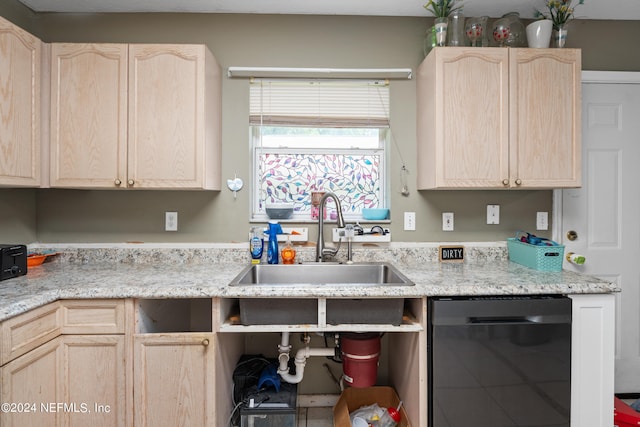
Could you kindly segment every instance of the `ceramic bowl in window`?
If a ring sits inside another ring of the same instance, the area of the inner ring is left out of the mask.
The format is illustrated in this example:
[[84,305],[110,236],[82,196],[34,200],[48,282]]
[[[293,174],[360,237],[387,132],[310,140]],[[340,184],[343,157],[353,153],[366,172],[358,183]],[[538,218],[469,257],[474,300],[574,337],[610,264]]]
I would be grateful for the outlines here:
[[293,214],[293,203],[288,203],[283,202],[281,203],[266,203],[266,212],[269,218],[274,220],[289,219]]
[[385,220],[389,218],[389,209],[379,208],[363,208],[362,211],[363,218],[366,220]]

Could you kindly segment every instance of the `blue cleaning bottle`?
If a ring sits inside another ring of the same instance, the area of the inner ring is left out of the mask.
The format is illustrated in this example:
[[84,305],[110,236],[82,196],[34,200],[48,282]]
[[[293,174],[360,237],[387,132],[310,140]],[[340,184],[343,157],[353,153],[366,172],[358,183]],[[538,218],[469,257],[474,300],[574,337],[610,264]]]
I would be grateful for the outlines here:
[[278,246],[277,235],[284,233],[280,225],[277,221],[271,220],[269,223],[269,227],[268,232],[269,236],[267,256],[267,260],[268,264],[279,264],[279,250]]

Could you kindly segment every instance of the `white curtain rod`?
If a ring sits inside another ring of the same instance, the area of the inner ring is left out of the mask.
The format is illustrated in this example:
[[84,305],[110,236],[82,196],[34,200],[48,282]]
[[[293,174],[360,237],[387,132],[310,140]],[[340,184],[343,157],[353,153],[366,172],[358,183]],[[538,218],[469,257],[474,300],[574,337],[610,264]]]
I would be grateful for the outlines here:
[[412,79],[412,70],[409,68],[393,68],[371,69],[347,68],[293,68],[271,67],[229,67],[227,74],[230,78],[322,78],[374,78],[397,79]]

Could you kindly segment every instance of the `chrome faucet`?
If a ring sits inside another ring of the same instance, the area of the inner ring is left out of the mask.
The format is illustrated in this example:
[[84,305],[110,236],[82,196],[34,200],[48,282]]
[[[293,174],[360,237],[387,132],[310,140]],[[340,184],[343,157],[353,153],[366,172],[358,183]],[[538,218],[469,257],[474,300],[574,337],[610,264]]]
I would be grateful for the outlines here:
[[316,262],[322,262],[325,256],[335,256],[340,248],[340,242],[336,248],[326,247],[324,239],[324,212],[326,199],[330,197],[333,199],[336,205],[337,215],[337,228],[344,228],[345,226],[340,202],[335,194],[331,192],[327,192],[322,197],[319,204],[318,225],[318,237],[316,249]]

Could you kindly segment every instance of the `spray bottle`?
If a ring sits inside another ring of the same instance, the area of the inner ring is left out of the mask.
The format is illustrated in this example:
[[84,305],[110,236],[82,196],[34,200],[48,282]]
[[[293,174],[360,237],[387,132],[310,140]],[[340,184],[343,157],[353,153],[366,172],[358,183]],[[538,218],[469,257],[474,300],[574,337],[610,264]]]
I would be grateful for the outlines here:
[[251,227],[251,231],[249,237],[249,246],[252,260],[250,261],[254,265],[260,263],[262,258],[264,243],[264,232],[262,227],[254,226],[256,227]]
[[274,220],[270,220],[268,232],[269,236],[268,246],[267,259],[268,264],[279,264],[279,253],[277,235],[279,234],[283,234],[283,230],[278,222]]

